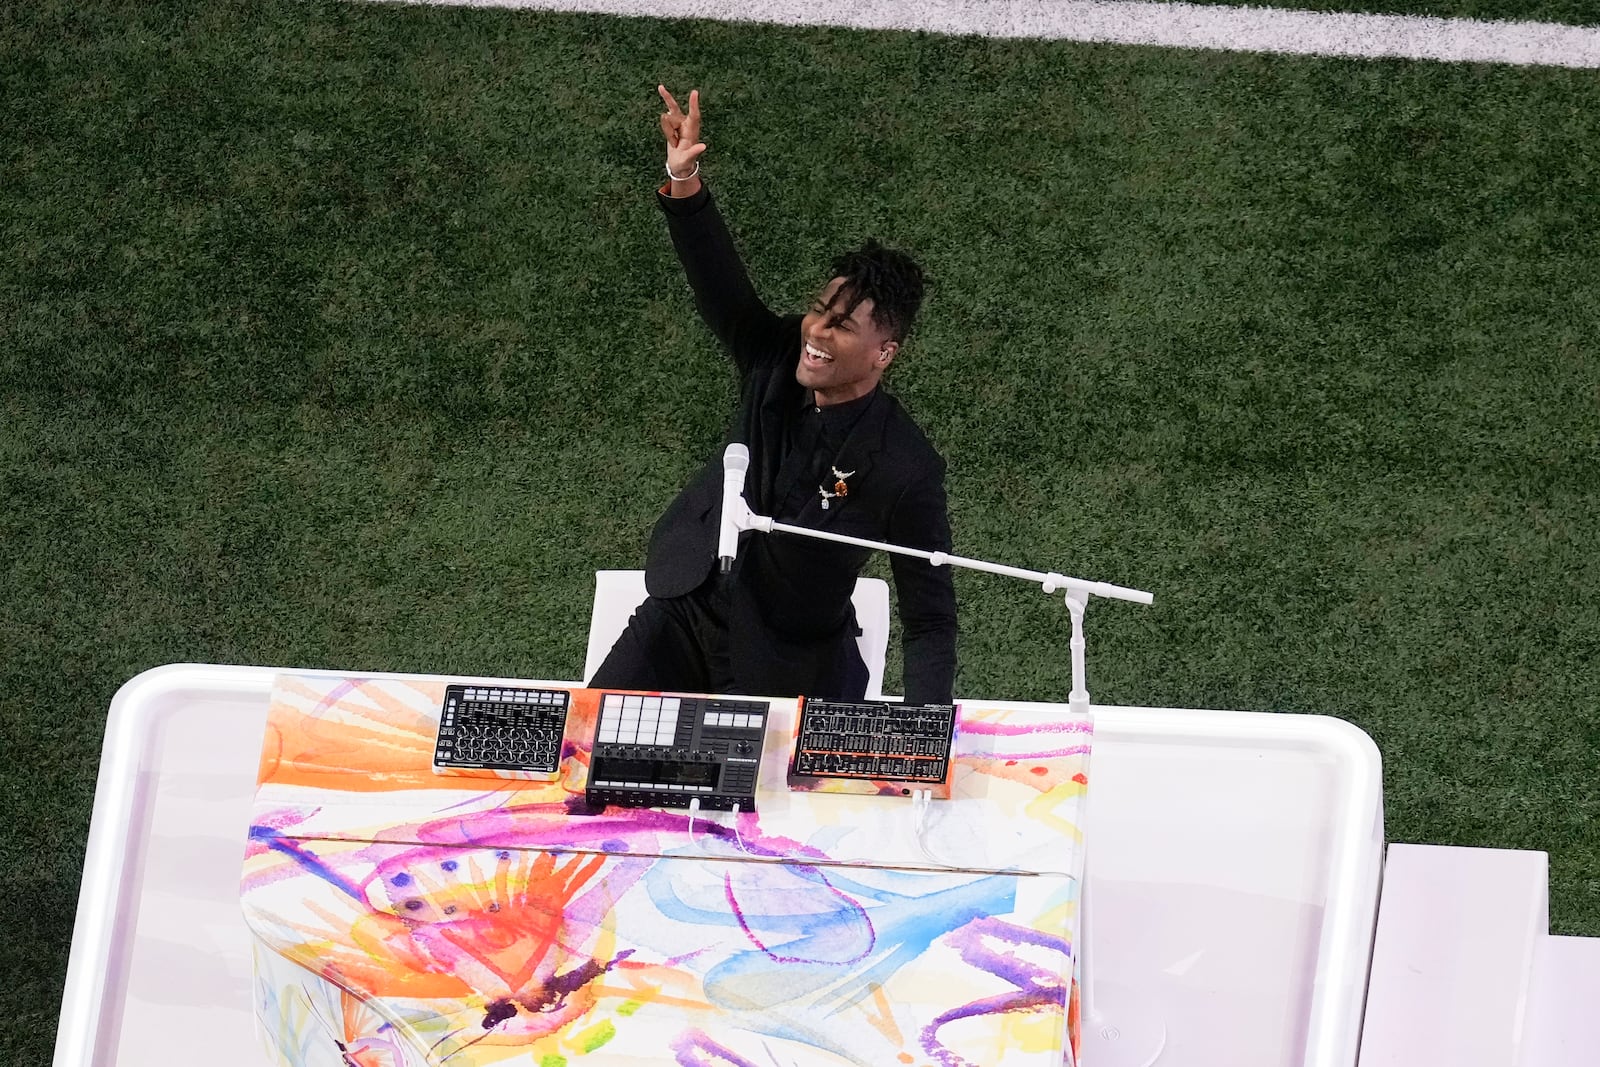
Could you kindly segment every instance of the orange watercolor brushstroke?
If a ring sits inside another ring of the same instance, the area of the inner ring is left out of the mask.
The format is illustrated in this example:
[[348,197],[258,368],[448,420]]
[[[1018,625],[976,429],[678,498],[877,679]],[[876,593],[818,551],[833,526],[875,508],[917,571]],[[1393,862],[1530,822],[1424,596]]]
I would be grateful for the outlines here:
[[[513,883],[511,862],[497,865],[492,889],[486,884],[482,895],[464,889],[454,899],[473,901],[461,917],[420,922],[383,910],[369,910],[355,916],[337,914],[316,901],[305,901],[300,905],[322,922],[320,928],[300,923],[284,923],[301,937],[279,949],[309,969],[362,996],[456,999],[477,995],[531,998],[559,968],[555,950],[565,908],[604,865],[605,856],[589,855],[558,868],[556,855],[541,852],[531,864],[524,862]],[[460,972],[470,969],[495,988],[478,989]],[[455,959],[436,958],[443,944],[454,950]],[[431,951],[422,931],[437,934]],[[592,993],[572,1000],[592,1000]],[[528,853],[513,854],[525,861]]]
[[894,1018],[892,1008],[881,984],[874,983],[872,986],[874,1006],[879,1010],[877,1015],[864,1010],[867,1019],[892,1045],[901,1046],[904,1042],[903,1036]]
[[604,978],[597,979],[592,987],[598,996],[611,996],[657,1005],[706,1011],[712,1010],[704,995],[698,976],[677,968],[670,962],[654,962],[626,959],[617,962]]
[[312,716],[285,703],[275,703],[269,715],[269,732],[276,731],[277,760],[270,781],[284,785],[322,786],[362,792],[383,791],[417,786],[423,778],[437,780],[431,769],[431,753],[438,724],[388,698],[383,709],[373,709],[354,699],[360,691],[359,687],[337,700],[323,715]]
[[[341,987],[340,996],[341,1029],[346,1062],[354,1067],[405,1067],[404,1054],[399,1050],[381,1045],[373,1048],[367,1044],[369,1038],[380,1031],[386,1020],[374,1010],[372,1005]],[[401,1040],[400,1031],[395,1029],[396,1038]]]
[[[1065,782],[1074,781],[1082,785],[1087,784],[1080,770],[1069,774],[1072,768],[1080,768],[1086,756],[1052,757],[1040,761],[1016,756],[980,757],[967,764],[974,773],[1021,785],[1041,793],[1050,793]],[[1010,720],[1011,712],[1001,709],[971,709],[963,707],[962,722],[1004,724]]]
[[1022,763],[1012,760],[1004,761],[981,761],[973,768],[977,773],[1021,785],[1040,793],[1050,793],[1068,782],[1077,782],[1081,775],[1074,772],[1074,768],[1081,766],[1080,757],[1054,758],[1038,763],[1030,761]]
[[[394,680],[380,680],[355,687],[316,716],[279,698],[269,712],[257,783],[361,793],[420,790],[472,791],[483,794],[521,792],[554,794],[550,799],[562,799],[571,790],[562,782],[547,783],[486,775],[437,775],[431,767],[438,726],[436,715],[422,713],[385,687],[403,684]],[[584,739],[592,735],[600,695],[594,690],[573,690],[566,736]],[[443,703],[443,686],[411,687],[436,706]],[[301,686],[298,694],[312,700],[320,695]],[[298,687],[284,682],[283,689],[292,692]],[[580,752],[579,764],[587,763]]]
[[478,992],[461,976],[444,969],[412,939],[410,928],[398,917],[385,913],[376,913],[357,920],[350,930],[348,942],[332,945],[330,954],[339,965],[340,983],[361,994],[372,996],[429,998],[459,998]]
[[1081,1063],[1081,1004],[1079,984],[1075,976],[1071,982],[1069,1000],[1068,1017],[1069,1021],[1068,1032],[1068,1039],[1072,1050],[1074,1063]]
[[262,747],[258,764],[257,781],[258,786],[276,778],[281,762],[283,743],[281,732],[270,716],[264,731]]
[[503,909],[495,922],[476,927],[453,924],[441,931],[447,941],[482,961],[513,990],[526,989],[552,951],[561,930],[563,911],[579,889],[604,865],[605,856],[593,855],[556,870],[556,856],[541,852],[514,892],[509,886],[507,864],[497,874],[497,885],[505,887],[499,899],[509,899],[516,905],[507,916]]

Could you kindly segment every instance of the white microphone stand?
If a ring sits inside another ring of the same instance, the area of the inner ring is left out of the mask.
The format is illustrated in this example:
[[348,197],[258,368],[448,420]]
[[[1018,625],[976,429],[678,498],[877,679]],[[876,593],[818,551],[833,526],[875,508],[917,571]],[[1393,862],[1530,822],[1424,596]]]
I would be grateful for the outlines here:
[[1088,715],[1089,696],[1086,686],[1083,622],[1086,606],[1090,595],[1147,604],[1153,603],[1153,594],[1140,590],[1070,577],[1056,572],[1039,572],[937,551],[926,551],[779,522],[770,517],[754,515],[740,494],[732,499],[734,513],[731,525],[738,530],[754,530],[766,533],[784,533],[925,559],[932,566],[954,566],[1013,577],[1040,584],[1047,595],[1065,589],[1065,602],[1071,618],[1072,634],[1070,642],[1072,685],[1068,698],[1069,708],[1076,714]]
[[[1072,686],[1067,705],[1075,715],[1090,716],[1090,700],[1086,685],[1084,615],[1091,595],[1151,605],[1154,595],[1146,591],[1069,577],[1055,572],[1039,572],[936,551],[931,552],[784,523],[752,513],[741,492],[725,491],[723,523],[723,531],[744,530],[789,534],[925,559],[932,566],[949,565],[1008,576],[1040,584],[1047,595],[1063,590],[1072,628],[1070,643]],[[1095,981],[1091,972],[1089,941],[1089,881],[1087,863],[1080,886],[1079,977],[1083,1011],[1082,1044],[1084,1062],[1091,1067],[1149,1067],[1159,1059],[1167,1038],[1164,1022],[1149,1011],[1132,990]],[[724,462],[731,470],[736,464],[735,446],[731,446]],[[735,488],[738,482],[725,477]]]

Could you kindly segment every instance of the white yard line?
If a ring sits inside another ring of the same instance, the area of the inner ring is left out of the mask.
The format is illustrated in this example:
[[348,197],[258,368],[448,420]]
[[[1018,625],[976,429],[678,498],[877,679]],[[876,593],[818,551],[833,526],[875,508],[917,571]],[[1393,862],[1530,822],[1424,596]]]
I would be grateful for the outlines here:
[[1529,22],[1498,22],[1385,15],[1323,13],[1258,7],[1234,7],[1118,0],[419,0],[444,4],[661,17],[686,17],[782,24],[911,30],[1004,37],[1050,39],[1325,56],[1383,57],[1600,69],[1600,28]]

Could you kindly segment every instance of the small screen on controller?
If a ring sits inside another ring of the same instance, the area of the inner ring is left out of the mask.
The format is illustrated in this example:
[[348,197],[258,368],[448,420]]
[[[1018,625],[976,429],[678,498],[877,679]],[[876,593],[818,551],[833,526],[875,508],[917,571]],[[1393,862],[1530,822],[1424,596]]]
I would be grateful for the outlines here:
[[720,764],[714,763],[680,762],[649,759],[634,759],[607,757],[596,757],[591,775],[592,780],[614,782],[635,782],[645,785],[686,785],[715,787],[718,783]]

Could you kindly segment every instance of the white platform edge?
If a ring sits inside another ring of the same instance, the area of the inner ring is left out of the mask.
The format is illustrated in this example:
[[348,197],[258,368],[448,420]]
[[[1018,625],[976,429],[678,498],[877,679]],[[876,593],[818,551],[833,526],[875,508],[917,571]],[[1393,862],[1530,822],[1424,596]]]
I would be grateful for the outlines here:
[[198,681],[235,693],[260,687],[263,696],[269,694],[274,670],[173,663],[141,672],[118,689],[108,711],[92,816],[87,840],[68,968],[66,974],[53,1063],[58,1067],[92,1064],[102,1028],[99,1024],[114,940],[114,926],[123,907],[120,891],[131,852],[120,839],[133,825],[143,750],[144,718],[157,714],[160,696],[173,692],[194,690]]
[[[1318,946],[1319,969],[1313,991],[1302,1067],[1353,1067],[1357,1064],[1380,892],[1384,842],[1381,754],[1370,737],[1356,725],[1332,717],[1283,713],[1177,709],[1093,705],[1097,736],[1114,722],[1115,733],[1199,744],[1224,742],[1239,732],[1239,722],[1249,720],[1255,737],[1281,741],[1285,748],[1302,749],[1313,743],[1342,763],[1340,778],[1347,785],[1340,802],[1344,818],[1329,820],[1343,827],[1330,860],[1328,894]],[[1046,708],[1052,705],[1006,702],[1008,706]]]
[[[1291,714],[1109,706],[1095,706],[1097,723],[1110,716],[1118,734],[1218,744],[1237,734],[1241,716],[1248,718],[1259,736],[1297,749],[1314,739],[1344,765],[1343,827],[1330,862],[1329,892],[1318,947],[1318,959],[1333,962],[1320,972],[1313,993],[1303,1067],[1352,1067],[1356,1064],[1381,873],[1383,839],[1381,757],[1371,738],[1353,724],[1329,717]],[[84,1067],[94,1065],[114,930],[123,902],[115,887],[122,886],[130,851],[117,837],[133,825],[145,731],[141,716],[156,715],[163,695],[212,691],[232,699],[246,691],[268,696],[279,674],[424,680],[439,677],[432,674],[206,664],[171,664],[149,669],[126,682],[114,696],[109,709],[53,1061],[54,1067]],[[529,684],[529,679],[481,676],[473,679],[487,683]],[[1049,704],[997,701],[1018,708],[1051,708]]]
[[[1544,851],[1397,843],[1388,848],[1369,988],[1375,999],[1364,1021],[1360,1063],[1367,1067],[1384,1064],[1405,1066],[1435,1058],[1463,1067],[1504,1067],[1514,1062],[1523,1043],[1541,946],[1548,941],[1549,859]],[[1475,964],[1483,958],[1496,960],[1486,973]]]
[[1549,934],[1541,939],[1536,950],[1535,968],[1517,1067],[1587,1067],[1594,1063],[1594,1050],[1600,1042],[1600,1022],[1593,1009],[1600,1000],[1600,938]]

